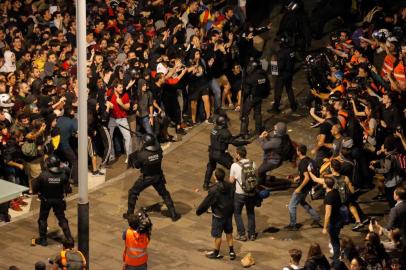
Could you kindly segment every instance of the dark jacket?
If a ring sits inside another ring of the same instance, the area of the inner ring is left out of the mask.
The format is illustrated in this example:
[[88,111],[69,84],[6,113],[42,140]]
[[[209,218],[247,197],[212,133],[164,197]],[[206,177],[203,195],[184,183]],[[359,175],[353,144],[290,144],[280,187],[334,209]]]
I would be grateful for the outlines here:
[[396,203],[396,205],[390,210],[388,223],[386,227],[391,230],[397,228],[401,229],[400,230],[403,245],[405,245],[406,247],[406,201],[403,201]]
[[226,182],[219,182],[209,190],[208,194],[198,207],[196,211],[196,215],[200,215],[204,213],[211,207],[212,212],[215,217],[222,218],[230,218],[233,214],[234,209],[233,206],[233,199],[234,191],[231,184]]
[[320,269],[331,270],[330,265],[328,261],[324,255],[320,256],[317,256],[307,259],[305,263],[304,268],[306,270],[313,270]]
[[282,158],[280,154],[280,150],[282,145],[282,136],[272,135],[265,138],[261,138],[259,139],[259,143],[264,152],[264,160],[271,161],[276,163],[280,163],[282,160]]

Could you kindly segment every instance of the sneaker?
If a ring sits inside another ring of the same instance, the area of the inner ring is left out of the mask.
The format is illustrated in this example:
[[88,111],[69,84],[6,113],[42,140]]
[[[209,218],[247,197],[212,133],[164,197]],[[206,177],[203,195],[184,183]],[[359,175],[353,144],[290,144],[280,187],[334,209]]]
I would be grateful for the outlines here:
[[239,235],[234,238],[234,239],[238,241],[245,241],[243,242],[247,241],[247,237],[244,235]]
[[236,107],[232,104],[229,104],[228,109],[230,110],[234,110],[235,108]]
[[321,124],[321,123],[317,121],[314,121],[310,123],[310,127],[313,128],[319,127]]
[[99,170],[96,170],[98,171],[92,172],[93,177],[94,176],[102,176],[105,174],[103,173]]
[[15,201],[11,201],[10,204],[10,208],[15,211],[23,211],[23,210],[18,203],[18,202]]
[[28,203],[24,201],[22,196],[21,196],[15,200],[22,206],[24,206],[28,205]]
[[362,222],[363,225],[365,225],[369,224],[370,220],[370,218],[365,218]]
[[364,224],[360,223],[362,222],[357,222],[353,228],[352,226],[352,231],[356,231],[364,227]]
[[231,251],[229,252],[230,260],[235,260],[236,258],[236,253],[233,251]]
[[248,239],[251,241],[255,241],[258,235],[258,233],[256,233],[254,234],[249,236]]
[[224,257],[218,253],[214,251],[209,251],[211,252],[206,253],[206,257],[210,259],[220,259]]
[[128,164],[128,157],[127,155],[125,162],[123,163]]
[[182,216],[178,213],[175,214],[175,215],[171,217],[172,221],[174,222],[178,221],[181,217]]
[[187,134],[185,130],[182,128],[178,128],[176,131],[177,134],[182,135],[186,135]]
[[322,228],[322,226],[319,221],[314,221],[311,223],[311,227],[314,228]]
[[45,238],[37,238],[35,241],[36,244],[39,245],[44,246],[44,247],[48,245],[47,239]]
[[290,224],[284,227],[284,229],[288,231],[298,231],[299,228],[295,225],[292,225]]

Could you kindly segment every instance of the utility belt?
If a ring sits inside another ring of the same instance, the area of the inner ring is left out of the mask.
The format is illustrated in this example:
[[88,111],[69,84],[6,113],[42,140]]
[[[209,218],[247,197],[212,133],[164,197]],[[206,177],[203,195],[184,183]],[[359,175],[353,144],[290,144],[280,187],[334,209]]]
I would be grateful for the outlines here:
[[209,145],[208,148],[208,152],[211,153],[221,154],[226,152],[226,150],[224,150],[216,149]]

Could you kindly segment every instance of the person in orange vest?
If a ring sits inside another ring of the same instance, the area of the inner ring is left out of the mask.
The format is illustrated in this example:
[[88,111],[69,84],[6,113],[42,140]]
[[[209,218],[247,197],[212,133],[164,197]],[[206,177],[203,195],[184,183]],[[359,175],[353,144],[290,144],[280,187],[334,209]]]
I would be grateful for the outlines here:
[[49,263],[52,264],[52,270],[56,270],[60,269],[65,270],[86,270],[86,260],[83,254],[79,251],[74,248],[75,244],[74,245],[74,240],[71,238],[63,241],[62,246],[63,244],[63,249],[53,260],[49,258]]
[[123,254],[123,264],[124,262],[123,270],[146,270],[147,268],[148,256],[147,249],[150,239],[152,227],[152,223],[145,209],[142,209],[135,214],[131,214],[127,216],[129,227],[126,231],[123,232],[123,239],[125,242],[125,248]]

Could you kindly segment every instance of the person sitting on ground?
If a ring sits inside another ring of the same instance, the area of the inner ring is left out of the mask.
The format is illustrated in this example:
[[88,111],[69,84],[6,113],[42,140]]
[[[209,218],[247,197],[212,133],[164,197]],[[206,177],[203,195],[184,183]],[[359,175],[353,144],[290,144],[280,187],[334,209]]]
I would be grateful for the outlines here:
[[299,249],[295,249],[295,248],[289,250],[290,260],[290,264],[287,266],[283,267],[283,269],[282,270],[301,270],[304,268],[300,266],[300,262],[302,255],[302,251]]

